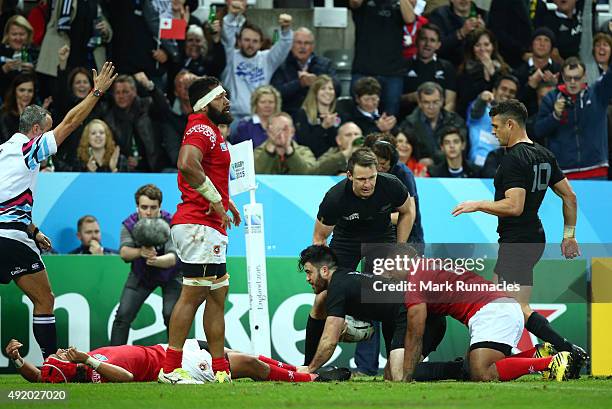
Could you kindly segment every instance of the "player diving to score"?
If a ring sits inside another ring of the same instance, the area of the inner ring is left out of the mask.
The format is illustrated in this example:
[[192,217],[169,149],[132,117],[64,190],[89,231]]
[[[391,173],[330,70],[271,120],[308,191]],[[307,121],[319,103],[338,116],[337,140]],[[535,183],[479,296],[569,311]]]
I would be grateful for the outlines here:
[[[7,355],[13,362],[18,373],[29,382],[42,383],[71,383],[148,382],[157,380],[167,349],[167,344],[159,344],[152,346],[126,345],[102,347],[87,353],[80,351],[73,347],[59,350],[47,358],[40,369],[20,357],[19,348],[23,345],[13,338],[7,345],[5,350]],[[350,371],[336,368],[316,374],[298,372],[301,368],[263,356],[257,357],[229,349],[224,350],[230,364],[234,378],[250,378],[256,381],[306,382],[317,381],[342,381],[350,378]],[[192,378],[192,385],[216,381],[212,368],[212,359],[206,342],[188,338],[183,346],[182,367]]]

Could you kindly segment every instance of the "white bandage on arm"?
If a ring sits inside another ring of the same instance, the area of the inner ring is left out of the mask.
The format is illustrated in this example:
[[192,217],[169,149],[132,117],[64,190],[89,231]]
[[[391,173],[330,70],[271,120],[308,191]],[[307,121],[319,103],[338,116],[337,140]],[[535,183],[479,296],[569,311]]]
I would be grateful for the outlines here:
[[220,194],[209,178],[206,176],[204,182],[198,187],[194,189],[198,192],[211,203],[220,202],[222,198]]
[[25,362],[24,362],[23,358],[20,357],[20,358],[13,360],[12,360],[14,365],[16,369],[19,369],[24,366]]
[[97,370],[99,366],[100,366],[102,362],[92,357],[88,357],[85,362],[85,364],[95,370]]
[[574,238],[575,238],[575,226],[564,225],[563,239]]
[[193,108],[193,113],[200,111],[216,98],[218,96],[225,92],[224,88],[220,85],[219,85],[213,89],[197,101]]

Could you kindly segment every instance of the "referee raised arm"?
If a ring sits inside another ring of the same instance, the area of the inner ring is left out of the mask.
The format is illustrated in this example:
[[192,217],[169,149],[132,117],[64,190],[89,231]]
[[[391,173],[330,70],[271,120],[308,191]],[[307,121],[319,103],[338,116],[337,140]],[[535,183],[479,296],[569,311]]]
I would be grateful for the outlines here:
[[25,108],[19,119],[19,131],[0,147],[0,283],[8,284],[12,279],[33,303],[33,332],[44,357],[56,352],[56,333],[54,311],[54,299],[46,270],[38,248],[47,249],[51,247],[51,242],[32,222],[33,194],[41,162],[57,152],[57,147],[81,124],[116,77],[113,64],[106,61],[99,75],[93,69],[94,89],[87,97],[67,113],[66,118],[52,131],[52,118],[48,111],[34,104]]

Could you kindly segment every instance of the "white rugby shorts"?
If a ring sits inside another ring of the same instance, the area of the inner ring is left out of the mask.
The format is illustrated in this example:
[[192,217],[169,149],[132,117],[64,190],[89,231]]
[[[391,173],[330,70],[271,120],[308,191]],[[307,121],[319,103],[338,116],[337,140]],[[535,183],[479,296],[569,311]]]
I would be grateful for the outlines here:
[[171,237],[176,248],[179,259],[183,262],[191,264],[222,264],[226,263],[226,253],[228,237],[211,227],[197,224],[180,224],[172,226],[171,231]]
[[493,342],[508,345],[514,348],[517,346],[522,334],[524,327],[524,316],[519,303],[512,298],[504,297],[493,301],[484,306],[475,314],[469,319],[468,324],[470,339],[470,345],[482,342]]

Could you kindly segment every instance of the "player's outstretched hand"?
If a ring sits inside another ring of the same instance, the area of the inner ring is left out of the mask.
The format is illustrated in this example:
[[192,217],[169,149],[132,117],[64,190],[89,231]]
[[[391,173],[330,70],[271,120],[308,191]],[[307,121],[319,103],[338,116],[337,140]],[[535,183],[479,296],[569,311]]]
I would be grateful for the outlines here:
[[108,61],[104,63],[99,75],[95,69],[92,70],[93,79],[94,83],[94,88],[99,90],[105,92],[109,89],[115,79],[117,78],[118,74],[114,73],[115,67],[112,62]]
[[221,218],[221,221],[220,226],[224,229],[232,228],[231,227],[231,220],[227,214],[223,206],[221,201],[213,203],[211,203],[207,212],[205,213],[208,215],[212,213],[213,211],[218,214]]
[[465,201],[456,206],[453,210],[452,213],[453,216],[457,216],[463,213],[470,213],[474,212],[479,211],[479,202],[475,201]]
[[17,360],[21,357],[19,352],[19,348],[23,346],[19,341],[15,339],[11,339],[7,345],[5,349],[6,354],[9,358],[13,360]]
[[74,347],[70,347],[66,352],[66,356],[69,361],[75,363],[83,363],[88,359],[89,355],[83,352],[79,351]]
[[581,252],[578,244],[575,238],[564,238],[561,244],[561,251],[563,256],[568,259],[572,259],[581,255]]
[[234,202],[230,198],[229,203],[229,211],[231,212],[232,216],[232,222],[235,226],[239,226],[241,222],[241,218],[240,213],[236,206]]

